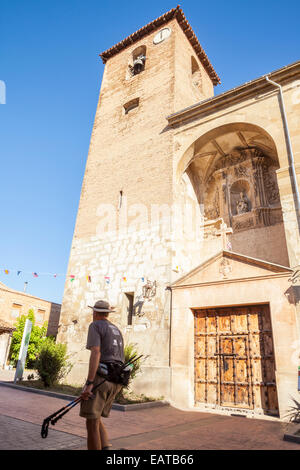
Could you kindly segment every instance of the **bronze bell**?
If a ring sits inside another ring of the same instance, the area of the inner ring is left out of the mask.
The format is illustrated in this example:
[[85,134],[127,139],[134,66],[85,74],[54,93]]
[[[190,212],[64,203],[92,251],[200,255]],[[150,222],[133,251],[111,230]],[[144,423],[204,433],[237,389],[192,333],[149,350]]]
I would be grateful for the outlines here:
[[134,74],[138,74],[139,73],[143,70],[144,66],[144,63],[142,59],[140,58],[136,58],[138,59],[134,60],[133,66]]

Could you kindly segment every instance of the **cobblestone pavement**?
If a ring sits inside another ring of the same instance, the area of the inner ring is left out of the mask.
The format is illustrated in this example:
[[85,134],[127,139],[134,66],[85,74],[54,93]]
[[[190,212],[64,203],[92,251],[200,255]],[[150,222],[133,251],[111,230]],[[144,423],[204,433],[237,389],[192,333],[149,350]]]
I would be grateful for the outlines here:
[[47,439],[42,439],[40,435],[41,426],[36,424],[7,416],[0,415],[0,450],[72,450],[81,448],[85,448],[86,442],[84,438],[63,432],[54,430],[51,430]]
[[[124,448],[130,450],[194,450],[198,449],[219,450],[255,450],[259,449],[270,450],[300,450],[300,444],[283,441],[283,424],[279,422],[235,417],[192,411],[183,411],[168,406],[160,408],[145,409],[125,412],[112,410],[109,418],[104,421],[108,431],[114,449]],[[86,449],[86,437],[85,422],[78,414],[78,407],[74,408],[61,419],[53,428],[50,424],[48,439],[41,439],[40,432],[43,419],[66,404],[65,400],[10,388],[0,385],[0,443],[2,449]]]

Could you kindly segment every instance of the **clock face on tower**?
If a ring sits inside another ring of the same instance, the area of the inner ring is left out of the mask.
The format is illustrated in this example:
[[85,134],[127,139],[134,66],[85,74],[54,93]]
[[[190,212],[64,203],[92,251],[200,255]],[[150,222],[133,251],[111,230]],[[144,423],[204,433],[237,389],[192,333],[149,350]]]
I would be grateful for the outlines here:
[[158,32],[155,36],[153,42],[154,44],[158,44],[160,43],[169,37],[171,33],[171,29],[169,28],[164,28]]

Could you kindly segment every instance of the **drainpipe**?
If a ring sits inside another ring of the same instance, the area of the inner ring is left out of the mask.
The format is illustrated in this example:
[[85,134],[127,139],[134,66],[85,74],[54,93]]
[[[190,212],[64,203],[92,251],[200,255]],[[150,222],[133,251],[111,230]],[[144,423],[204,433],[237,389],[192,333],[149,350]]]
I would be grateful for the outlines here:
[[167,286],[166,289],[166,290],[170,292],[170,316],[169,335],[169,358],[170,378],[170,390],[169,395],[171,399],[172,397],[172,371],[171,367],[172,363],[171,353],[172,347],[172,342],[171,338],[172,334],[172,313],[173,303],[172,290],[171,286]]
[[285,110],[284,100],[281,85],[273,81],[266,75],[266,80],[273,85],[279,89],[280,102],[280,106],[282,114],[283,124],[288,152],[289,168],[291,183],[294,195],[294,204],[295,204],[297,220],[299,233],[300,233],[300,199],[295,168],[294,158],[292,148],[290,136],[288,126],[287,118]]

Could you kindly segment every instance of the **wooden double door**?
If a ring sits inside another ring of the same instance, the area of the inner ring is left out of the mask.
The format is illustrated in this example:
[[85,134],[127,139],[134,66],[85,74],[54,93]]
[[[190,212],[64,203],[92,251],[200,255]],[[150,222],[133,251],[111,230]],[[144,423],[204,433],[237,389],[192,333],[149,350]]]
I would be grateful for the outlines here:
[[211,309],[194,310],[195,329],[195,404],[202,403],[246,409],[262,410],[266,413],[278,415],[278,403],[275,378],[275,362],[269,306],[265,305],[248,306]]

